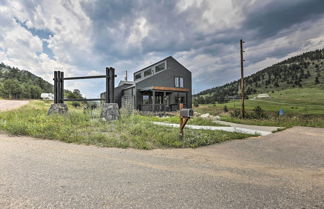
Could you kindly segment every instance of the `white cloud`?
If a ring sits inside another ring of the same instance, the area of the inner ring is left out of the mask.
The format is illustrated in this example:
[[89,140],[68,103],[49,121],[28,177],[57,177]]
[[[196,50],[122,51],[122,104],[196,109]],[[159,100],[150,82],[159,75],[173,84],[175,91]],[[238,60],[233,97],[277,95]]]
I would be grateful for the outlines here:
[[128,44],[135,45],[140,45],[142,40],[149,34],[150,27],[147,21],[144,17],[139,17],[135,22],[135,23],[132,28],[130,35],[128,39]]
[[[249,0],[193,0],[167,1],[157,2],[146,0],[125,2],[78,0],[69,1],[63,0],[54,1],[50,0],[23,0],[19,1],[11,1],[0,7],[0,61],[13,66],[28,70],[52,82],[53,70],[65,70],[66,76],[79,75],[102,74],[107,66],[115,67],[118,76],[117,81],[125,76],[125,70],[131,73],[149,65],[171,54],[192,71],[194,84],[196,91],[219,85],[237,78],[237,71],[239,67],[239,48],[238,41],[242,35],[247,40],[246,47],[246,72],[251,73],[293,55],[306,51],[324,47],[324,20],[323,16],[313,20],[290,25],[265,38],[260,38],[257,21],[253,22],[253,28],[245,29],[244,24],[249,14],[260,13],[271,3],[282,3],[278,0],[267,0],[263,1]],[[78,88],[92,96],[101,92],[101,82],[96,89],[96,82],[89,83],[67,83],[67,87]],[[32,30],[48,31],[53,35],[47,37],[39,37]],[[48,47],[53,52],[53,56],[47,54],[43,46],[46,42]],[[26,25],[28,29],[17,23],[15,19]],[[301,0],[293,0],[296,4]]]

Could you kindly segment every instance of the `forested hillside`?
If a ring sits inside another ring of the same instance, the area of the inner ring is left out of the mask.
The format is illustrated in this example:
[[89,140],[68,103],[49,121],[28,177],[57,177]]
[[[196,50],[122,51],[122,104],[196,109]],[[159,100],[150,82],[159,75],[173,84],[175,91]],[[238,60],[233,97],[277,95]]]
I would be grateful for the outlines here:
[[53,92],[53,88],[52,84],[33,74],[27,71],[23,70],[19,70],[18,68],[7,66],[1,62],[0,67],[0,97],[4,98],[19,99],[36,99],[40,98],[40,94],[44,92]]
[[[245,78],[245,84],[246,94],[249,95],[259,93],[263,93],[292,88],[315,87],[324,87],[324,49],[322,49],[301,54],[301,55],[293,57],[264,69]],[[218,102],[221,103],[229,101],[231,98],[239,96],[239,80],[217,87],[199,92],[195,97],[196,102],[202,104]]]

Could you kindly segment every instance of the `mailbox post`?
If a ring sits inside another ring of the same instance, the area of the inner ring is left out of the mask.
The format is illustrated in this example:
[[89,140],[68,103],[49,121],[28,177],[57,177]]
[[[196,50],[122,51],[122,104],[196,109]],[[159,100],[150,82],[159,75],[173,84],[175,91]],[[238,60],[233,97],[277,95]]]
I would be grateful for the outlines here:
[[183,104],[181,104],[179,105],[180,113],[180,137],[182,138],[184,133],[183,130],[188,121],[193,115],[193,110],[189,108],[183,108]]

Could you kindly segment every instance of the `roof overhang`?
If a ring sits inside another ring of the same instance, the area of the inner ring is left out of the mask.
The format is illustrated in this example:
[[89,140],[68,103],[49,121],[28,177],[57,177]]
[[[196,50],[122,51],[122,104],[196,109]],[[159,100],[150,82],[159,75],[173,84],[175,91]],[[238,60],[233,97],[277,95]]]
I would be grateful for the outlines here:
[[189,92],[189,89],[185,88],[181,88],[169,87],[155,86],[151,86],[153,87],[148,87],[140,90],[143,91],[162,91],[177,92]]

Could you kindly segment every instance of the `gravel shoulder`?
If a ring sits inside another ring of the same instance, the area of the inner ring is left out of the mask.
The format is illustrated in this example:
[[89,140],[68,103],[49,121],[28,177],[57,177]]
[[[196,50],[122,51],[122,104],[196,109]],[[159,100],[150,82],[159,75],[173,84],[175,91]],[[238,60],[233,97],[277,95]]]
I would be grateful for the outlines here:
[[35,139],[28,137],[19,137],[0,134],[0,208],[151,208],[293,208],[324,208],[324,129],[317,128],[295,127],[263,137],[253,138],[245,140],[236,140],[195,149],[159,149],[147,151],[143,150],[108,148],[63,143],[56,141]]
[[29,103],[29,101],[25,100],[0,100],[0,112],[3,111],[7,111],[19,108]]

